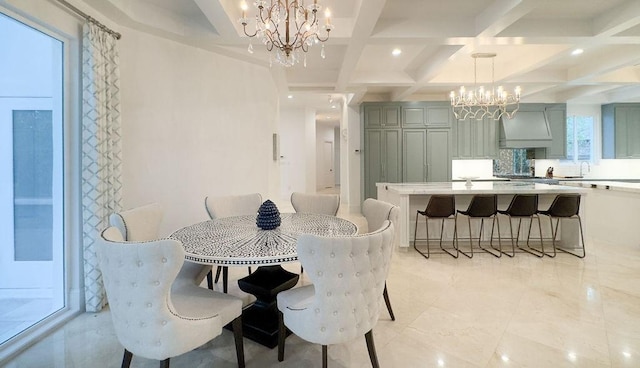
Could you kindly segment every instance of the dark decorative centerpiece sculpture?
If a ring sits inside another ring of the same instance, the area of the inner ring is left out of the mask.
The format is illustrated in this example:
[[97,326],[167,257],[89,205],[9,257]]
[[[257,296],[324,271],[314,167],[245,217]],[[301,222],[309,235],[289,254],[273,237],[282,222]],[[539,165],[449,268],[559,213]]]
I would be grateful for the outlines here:
[[281,219],[279,211],[275,204],[271,200],[267,200],[259,207],[258,214],[256,220],[256,225],[260,228],[266,230],[271,230],[279,227],[281,223]]

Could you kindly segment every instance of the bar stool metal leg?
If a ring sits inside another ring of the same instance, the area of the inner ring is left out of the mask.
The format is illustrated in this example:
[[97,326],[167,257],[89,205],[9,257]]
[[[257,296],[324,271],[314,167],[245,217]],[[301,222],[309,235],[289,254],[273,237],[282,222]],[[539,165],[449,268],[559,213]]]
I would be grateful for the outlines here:
[[445,219],[443,217],[442,222],[441,232],[440,243],[440,249],[446,253],[457,259],[459,256],[459,250],[457,242],[457,214],[455,214],[454,217],[454,231],[452,243],[453,247],[454,250],[455,248],[455,254],[454,254],[442,246],[442,240],[443,236],[444,224]]
[[[455,214],[453,219],[454,221],[454,233],[452,243],[453,249],[455,250],[455,254],[447,249],[448,248],[443,247],[443,242],[444,226],[446,218],[441,218],[441,229],[440,233],[439,246],[442,251],[450,255],[455,258],[458,258],[460,253],[458,244],[457,231],[457,214]],[[426,253],[422,251],[416,247],[417,224],[418,214],[416,214],[416,218],[414,234],[414,248],[422,255],[427,259],[431,258],[430,257],[430,237],[428,223],[428,217],[425,217],[426,240],[427,246]]]
[[580,235],[580,240],[582,243],[582,256],[577,253],[572,252],[560,247],[556,248],[559,250],[565,253],[567,253],[575,256],[579,258],[583,258],[587,255],[586,254],[584,239],[582,225],[580,216],[576,215],[577,219],[578,219]]
[[[499,253],[494,253],[486,249],[484,250],[486,251],[498,258],[499,258],[503,255],[501,254],[506,254],[506,253],[502,251],[501,237],[500,232],[500,225],[498,220],[497,222],[497,214],[494,214],[493,216],[492,231],[491,229],[490,245],[491,249],[492,249],[498,252]],[[494,225],[497,225],[498,233],[498,248],[496,249],[493,245]]]
[[[519,244],[519,239],[520,225],[522,218],[520,220],[518,227],[518,233],[516,239],[516,247],[521,250],[528,253],[533,255],[539,258],[543,257],[545,254],[541,228],[541,221],[539,215],[536,214],[530,218],[530,222],[529,227],[527,238],[526,247],[521,247]],[[541,248],[539,250],[530,246],[530,240],[531,230],[533,222],[534,217],[537,219],[538,223],[540,238],[540,242]]]
[[[554,253],[553,258],[556,254],[556,250],[575,256],[579,258],[585,258],[586,254],[584,239],[582,225],[580,216],[576,215],[577,220],[578,218],[580,237],[578,241],[582,243],[582,253],[581,255],[577,253],[570,251],[565,248],[560,247],[556,246],[556,242],[558,230],[558,226],[562,218],[556,218],[556,224],[554,231],[552,227],[553,234],[552,245],[553,243]],[[551,222],[551,216],[550,219]]]

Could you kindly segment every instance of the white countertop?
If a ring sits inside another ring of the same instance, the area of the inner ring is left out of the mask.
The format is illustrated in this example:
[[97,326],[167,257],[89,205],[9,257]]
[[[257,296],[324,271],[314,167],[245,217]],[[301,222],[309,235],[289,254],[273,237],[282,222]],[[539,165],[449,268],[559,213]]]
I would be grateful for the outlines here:
[[562,185],[573,186],[585,188],[589,188],[610,190],[627,192],[636,193],[640,193],[640,183],[635,183],[612,181],[590,181],[587,180],[583,181],[560,181]]
[[458,195],[471,194],[549,194],[576,193],[587,194],[587,190],[578,186],[551,185],[538,183],[524,182],[498,181],[494,182],[488,181],[482,181],[478,182],[473,182],[471,186],[467,186],[465,182],[412,183],[376,183],[379,189],[383,188],[389,191],[403,195],[410,194],[454,194]]

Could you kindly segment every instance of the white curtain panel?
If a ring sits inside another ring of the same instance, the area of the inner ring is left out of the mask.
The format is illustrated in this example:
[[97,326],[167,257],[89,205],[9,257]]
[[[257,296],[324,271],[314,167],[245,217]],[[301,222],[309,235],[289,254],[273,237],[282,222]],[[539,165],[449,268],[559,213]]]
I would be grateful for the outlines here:
[[93,23],[88,22],[83,26],[82,59],[82,80],[83,94],[82,117],[82,189],[84,274],[86,311],[95,312],[101,310],[106,303],[106,297],[95,248],[101,232],[107,225],[108,217],[112,212],[120,211],[122,198],[121,168],[122,164],[121,155],[120,91],[119,84],[119,58],[116,45],[117,39]]

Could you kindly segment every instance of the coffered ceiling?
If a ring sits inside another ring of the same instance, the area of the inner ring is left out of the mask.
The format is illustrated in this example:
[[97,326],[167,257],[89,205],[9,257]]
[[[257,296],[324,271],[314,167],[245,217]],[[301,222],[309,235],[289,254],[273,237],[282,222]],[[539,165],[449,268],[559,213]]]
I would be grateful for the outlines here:
[[[322,6],[331,10],[334,29],[325,45],[326,59],[320,58],[320,46],[312,47],[307,56],[307,67],[299,64],[289,68],[273,65],[270,70],[283,96],[303,96],[309,105],[313,100],[326,109],[329,97],[347,94],[351,104],[370,101],[447,100],[449,91],[474,84],[473,52],[495,53],[495,82],[508,88],[522,86],[524,102],[568,102],[583,103],[640,102],[640,0],[318,0]],[[253,63],[269,67],[269,53],[254,41],[254,54],[247,52],[249,41],[237,20],[241,17],[240,0],[83,0],[117,23]],[[490,60],[478,59],[478,82],[487,83],[491,81]],[[249,18],[253,18],[253,0],[247,0]],[[403,51],[398,57],[390,54],[395,47]],[[571,55],[578,48],[585,50],[581,55]]]

